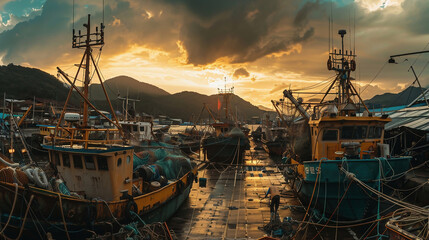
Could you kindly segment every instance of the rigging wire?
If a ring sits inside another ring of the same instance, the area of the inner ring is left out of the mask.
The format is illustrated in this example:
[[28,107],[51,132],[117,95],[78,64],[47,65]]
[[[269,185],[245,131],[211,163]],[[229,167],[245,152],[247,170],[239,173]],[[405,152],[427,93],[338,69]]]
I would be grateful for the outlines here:
[[336,75],[334,75],[327,78],[327,79],[317,83],[316,84],[305,87],[298,89],[294,89],[294,91],[300,91],[312,89],[316,88],[324,84],[326,84],[330,82],[333,77],[336,77]]
[[361,94],[365,91],[370,84],[375,80],[382,71],[384,68],[388,63],[389,62],[385,62],[379,70],[374,77],[365,87],[361,92]]

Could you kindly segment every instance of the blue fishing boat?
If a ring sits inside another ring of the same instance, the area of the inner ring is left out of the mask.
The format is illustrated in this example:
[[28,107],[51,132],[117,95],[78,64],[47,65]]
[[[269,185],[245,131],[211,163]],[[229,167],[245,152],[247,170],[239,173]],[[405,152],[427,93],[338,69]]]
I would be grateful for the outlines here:
[[[321,101],[313,105],[313,110],[310,114],[293,96],[291,90],[284,90],[284,96],[290,99],[302,116],[301,124],[295,128],[292,150],[288,155],[288,159],[293,166],[288,168],[287,176],[292,177],[291,182],[301,200],[308,206],[318,210],[322,218],[327,219],[335,214],[339,219],[360,220],[373,216],[378,211],[377,196],[368,192],[352,179],[356,178],[372,188],[387,193],[387,188],[380,188],[385,184],[397,184],[400,177],[409,169],[411,157],[402,157],[390,156],[389,145],[383,144],[384,136],[384,125],[391,121],[387,115],[379,116],[372,116],[353,85],[350,74],[356,69],[355,56],[352,51],[344,52],[344,40],[345,30],[339,30],[342,41],[342,50],[331,52],[327,63],[328,69],[336,72],[336,77],[329,86]],[[329,101],[324,101],[333,88],[337,87],[335,98]]]

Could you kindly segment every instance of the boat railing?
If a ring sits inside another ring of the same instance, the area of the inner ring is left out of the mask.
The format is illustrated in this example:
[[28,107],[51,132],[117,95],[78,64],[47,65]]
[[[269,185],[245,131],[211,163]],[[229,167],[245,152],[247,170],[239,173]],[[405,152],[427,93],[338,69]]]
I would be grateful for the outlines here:
[[85,148],[88,148],[88,145],[96,145],[117,144],[121,144],[125,141],[121,137],[120,131],[117,129],[94,129],[90,128],[86,129],[74,128],[66,128],[62,127],[57,130],[56,135],[52,134],[49,136],[45,136],[44,141],[44,145],[69,145],[71,148],[75,145],[80,145]]

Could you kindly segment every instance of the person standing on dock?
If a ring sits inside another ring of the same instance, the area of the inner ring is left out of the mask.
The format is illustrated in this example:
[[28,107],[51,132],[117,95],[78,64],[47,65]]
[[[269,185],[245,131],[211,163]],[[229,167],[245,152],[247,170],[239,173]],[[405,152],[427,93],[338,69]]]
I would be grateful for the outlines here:
[[280,192],[278,188],[276,186],[272,185],[268,190],[265,195],[265,197],[266,199],[269,193],[270,195],[270,210],[271,216],[270,221],[272,221],[277,218],[276,217],[280,202]]

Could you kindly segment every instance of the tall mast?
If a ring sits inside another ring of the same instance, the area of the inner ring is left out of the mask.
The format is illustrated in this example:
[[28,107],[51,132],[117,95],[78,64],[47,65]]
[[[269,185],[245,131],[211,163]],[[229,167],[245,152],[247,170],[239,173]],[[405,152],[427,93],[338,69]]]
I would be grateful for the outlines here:
[[322,104],[324,99],[328,95],[332,88],[337,82],[338,86],[338,89],[336,102],[338,110],[343,112],[343,114],[348,114],[348,112],[356,112],[357,108],[356,106],[353,107],[348,104],[354,104],[354,103],[351,97],[353,96],[357,96],[364,107],[368,111],[367,107],[351,82],[351,72],[356,70],[356,66],[355,57],[356,57],[350,49],[350,51],[344,50],[344,35],[346,34],[346,30],[339,30],[338,33],[341,37],[341,49],[338,54],[335,48],[330,54],[327,64],[328,70],[332,70],[337,72],[337,76],[322,99],[320,103]]
[[[91,34],[91,27],[90,14],[88,14],[88,18],[87,23],[83,24],[86,29],[86,34],[82,35],[80,29],[77,36],[75,33],[75,29],[73,29],[73,39],[72,48],[84,48],[85,50],[84,57],[85,55],[84,64],[82,61],[78,68],[85,68],[84,76],[84,80],[83,93],[84,98],[89,99],[89,85],[91,80],[90,77],[90,72],[91,60],[93,60],[92,51],[93,46],[104,46],[104,25],[105,24],[101,23],[100,28],[100,33],[97,26],[96,28],[96,32]],[[84,101],[83,110],[83,120],[82,127],[88,127],[89,105],[87,101]],[[93,67],[96,68],[96,66]]]
[[[119,129],[122,136],[123,136],[122,129],[119,123],[103,83],[100,72],[92,55],[92,46],[100,46],[100,49],[104,44],[104,29],[105,27],[103,23],[100,24],[100,32],[97,26],[95,29],[95,33],[91,33],[90,22],[90,14],[88,14],[88,22],[82,25],[87,28],[87,33],[82,36],[80,29],[77,36],[75,33],[75,29],[73,29],[73,37],[72,48],[84,48],[85,50],[76,74],[72,82],[66,73],[57,67],[58,71],[67,81],[71,86],[62,111],[57,123],[55,130],[56,133],[62,121],[69,101],[74,90],[83,98],[84,102],[83,122],[82,127],[88,127],[88,107],[90,107],[107,120]],[[88,96],[89,96],[88,87],[90,83],[89,68],[92,62],[94,70],[98,77],[106,99],[109,105],[114,121],[109,118],[97,109],[96,109],[94,105],[90,103]],[[85,76],[83,92],[78,88],[77,88],[75,84],[79,73],[82,68],[85,68]]]
[[[87,34],[86,36],[87,38],[85,42],[86,44],[86,48],[85,53],[86,51],[85,69],[84,90],[84,95],[88,100],[89,98],[89,86],[90,80],[89,75],[90,71],[90,58],[91,50],[92,50],[90,45],[90,15],[88,15],[88,23],[83,26],[87,28]],[[85,100],[84,102],[83,113],[83,127],[87,127],[88,125],[88,105]]]
[[224,102],[225,106],[225,119],[229,120],[228,114],[229,106],[229,102],[231,95],[232,97],[234,87],[228,88],[227,89],[226,81],[227,81],[226,77],[224,78],[225,82],[224,89],[218,89],[220,95],[224,96],[223,97]]

